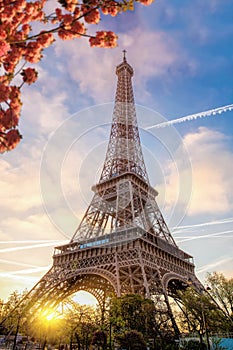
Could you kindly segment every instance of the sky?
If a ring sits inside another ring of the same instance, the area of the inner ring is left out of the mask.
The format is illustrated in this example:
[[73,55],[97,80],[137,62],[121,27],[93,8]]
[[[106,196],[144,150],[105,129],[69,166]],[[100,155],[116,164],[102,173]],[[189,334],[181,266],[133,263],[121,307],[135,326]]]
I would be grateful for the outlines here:
[[[104,17],[99,25],[90,27],[91,32],[102,29],[115,31],[119,37],[118,46],[113,49],[90,48],[86,38],[66,42],[57,40],[53,46],[45,51],[43,60],[38,64],[39,78],[35,84],[23,89],[23,107],[20,129],[24,139],[15,150],[2,155],[0,159],[0,218],[0,298],[6,300],[12,292],[32,288],[51,266],[54,247],[69,242],[77,227],[92,197],[91,186],[98,182],[106,151],[110,128],[117,80],[114,67],[122,61],[122,50],[127,50],[127,60],[134,69],[133,86],[142,146],[150,182],[159,192],[158,203],[173,236],[179,247],[194,257],[196,275],[204,284],[208,273],[215,271],[223,273],[227,278],[233,278],[233,111],[227,110],[223,113],[188,121],[159,129],[150,127],[159,123],[233,104],[232,85],[233,61],[233,25],[232,21],[233,5],[232,0],[156,0],[149,8],[137,3],[134,11],[120,14],[117,18]],[[89,301],[86,294],[84,300]]]

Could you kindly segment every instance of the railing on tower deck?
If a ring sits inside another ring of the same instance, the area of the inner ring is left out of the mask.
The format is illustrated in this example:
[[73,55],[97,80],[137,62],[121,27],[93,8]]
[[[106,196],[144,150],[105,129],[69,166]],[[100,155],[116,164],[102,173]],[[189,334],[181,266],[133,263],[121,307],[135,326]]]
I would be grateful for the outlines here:
[[166,251],[172,254],[173,255],[177,256],[184,260],[185,260],[193,264],[194,264],[193,257],[186,253],[180,249],[175,247],[168,242],[166,240],[159,237],[158,238],[158,245],[161,249]]
[[143,239],[144,241],[148,241],[156,246],[163,251],[188,262],[193,264],[193,257],[183,251],[177,247],[172,246],[171,244],[164,239],[153,234],[147,232],[143,229],[139,227],[129,227],[124,229],[120,228],[115,229],[114,232],[108,233],[104,235],[80,241],[73,242],[66,245],[55,247],[54,256],[66,254],[79,250],[97,247],[105,247],[109,246],[118,245],[135,240],[139,238]]

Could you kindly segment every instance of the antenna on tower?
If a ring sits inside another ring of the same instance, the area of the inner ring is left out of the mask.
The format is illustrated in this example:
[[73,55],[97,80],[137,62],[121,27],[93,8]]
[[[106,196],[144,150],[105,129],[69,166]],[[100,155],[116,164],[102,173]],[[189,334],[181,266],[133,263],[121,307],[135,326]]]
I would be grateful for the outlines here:
[[123,52],[123,61],[126,62],[126,53],[127,51],[125,49],[121,52]]

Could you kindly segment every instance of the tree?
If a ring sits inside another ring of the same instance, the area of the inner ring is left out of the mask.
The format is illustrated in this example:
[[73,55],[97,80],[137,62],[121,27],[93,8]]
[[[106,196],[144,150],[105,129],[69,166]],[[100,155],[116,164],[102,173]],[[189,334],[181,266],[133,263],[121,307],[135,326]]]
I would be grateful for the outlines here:
[[78,347],[78,350],[90,348],[93,333],[97,330],[99,326],[98,321],[100,317],[98,310],[86,305],[80,305],[76,303],[70,298],[63,299],[63,304],[54,309],[49,307],[43,307],[42,305],[40,309],[27,308],[29,300],[24,297],[28,294],[26,291],[21,295],[16,292],[12,293],[5,304],[1,303],[0,306],[0,323],[2,326],[1,330],[6,336],[7,342],[11,337],[11,344],[13,335],[14,339],[14,349],[16,345],[16,337],[18,333],[29,336],[34,339],[40,344],[40,348],[44,349],[48,344],[60,349],[61,349],[63,344],[68,344],[70,350]]
[[45,349],[48,344],[56,345],[61,343],[66,342],[67,339],[65,331],[65,320],[60,312],[56,310],[48,309],[41,309],[34,312],[30,309],[30,314],[33,314],[33,317],[28,316],[30,321],[27,334],[32,338],[36,340],[37,343],[39,343],[41,349]]
[[5,326],[3,321],[5,317],[5,305],[3,300],[1,298],[0,301],[0,334],[6,334],[7,330],[6,326]]
[[215,272],[213,273],[209,273],[207,276],[208,291],[211,296],[216,303],[221,309],[224,314],[229,321],[231,325],[232,328],[233,324],[233,278],[227,279],[224,275],[220,273]]
[[136,330],[144,334],[149,333],[153,329],[154,321],[155,317],[154,312],[155,311],[154,304],[150,299],[145,299],[137,294],[128,294],[118,298],[112,298],[110,305],[110,321],[113,326],[116,333],[121,332],[124,330]]
[[206,336],[207,345],[209,342],[209,334],[212,333],[225,332],[228,328],[228,323],[226,318],[224,314],[211,297],[205,290],[199,291],[195,290],[193,287],[189,287],[184,291],[180,291],[177,302],[181,310],[179,322],[184,333],[195,333],[199,334],[201,346],[205,347],[203,338]]
[[[38,74],[34,67],[26,67],[27,62],[33,64],[37,63],[42,59],[44,49],[50,46],[56,39],[69,40],[84,37],[89,37],[90,46],[109,48],[115,47],[117,43],[117,35],[111,31],[97,31],[95,36],[89,35],[86,28],[91,24],[98,24],[102,15],[116,16],[123,11],[134,9],[134,1],[140,1],[142,4],[149,5],[153,0],[83,0],[79,2],[78,0],[59,0],[52,12],[47,13],[46,8],[47,0],[35,0],[31,1],[23,0],[0,0],[0,65],[1,69],[0,82],[0,152],[9,151],[16,147],[22,137],[18,129],[18,127],[22,104],[21,97],[21,88],[25,83],[30,85],[36,81]],[[14,79],[17,75],[18,82]]]
[[[1,302],[1,316],[0,321],[1,331],[5,336],[6,343],[8,343],[10,339],[10,336],[13,337],[13,350],[16,348],[17,341],[17,337],[18,333],[27,335],[29,328],[29,319],[27,311],[25,307],[26,304],[24,298],[27,293],[26,289],[21,295],[16,291],[11,294],[8,299],[6,303]],[[18,307],[20,303],[20,308]]]
[[143,335],[139,332],[135,330],[131,330],[133,331],[127,331],[121,335],[119,335],[116,339],[119,343],[120,347],[127,350],[146,350],[147,348],[145,340],[143,339]]
[[98,349],[102,348],[102,350],[105,350],[107,346],[107,336],[106,332],[99,330],[100,331],[96,331],[93,336],[92,341],[92,345],[97,345]]
[[98,324],[96,321],[98,319],[97,310],[90,306],[82,305],[77,304],[73,302],[70,303],[71,300],[68,297],[68,301],[66,304],[66,310],[64,311],[63,318],[64,323],[63,332],[66,336],[66,343],[69,343],[71,350],[73,349],[73,343],[76,343],[77,350],[83,349],[87,349],[91,345],[92,337],[93,333],[97,330]]
[[167,312],[162,310],[160,304],[157,310],[155,303],[150,299],[146,299],[137,294],[128,294],[118,298],[116,297],[111,299],[110,305],[109,316],[113,338],[117,338],[123,336],[127,332],[136,331],[143,335],[142,336],[147,344],[151,340],[157,344],[159,348],[164,349],[166,344],[174,343],[174,337],[172,325],[168,322],[168,318]]

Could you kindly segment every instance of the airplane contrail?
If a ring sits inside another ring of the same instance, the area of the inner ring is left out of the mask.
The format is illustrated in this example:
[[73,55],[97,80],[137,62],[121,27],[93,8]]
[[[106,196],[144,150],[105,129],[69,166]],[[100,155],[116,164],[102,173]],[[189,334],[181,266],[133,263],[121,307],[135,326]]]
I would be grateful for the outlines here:
[[190,229],[195,229],[207,226],[219,225],[231,223],[233,222],[233,217],[229,217],[231,218],[228,218],[220,220],[210,221],[198,224],[187,225],[183,226],[179,226],[171,228],[173,235],[175,235],[179,233],[183,233],[186,231],[190,231]]
[[233,258],[231,257],[229,257],[225,258],[225,257],[220,260],[216,261],[212,263],[210,263],[198,268],[197,271],[197,273],[206,272],[204,271],[209,271],[209,270],[222,265],[229,262],[233,260]]
[[189,115],[182,117],[157,124],[144,128],[147,130],[158,128],[162,128],[168,126],[179,123],[205,117],[223,113],[224,112],[233,110],[233,104],[229,105],[228,105],[205,111],[200,112],[195,114]]
[[53,242],[56,243],[61,241],[59,240],[13,240],[15,241],[3,240],[5,241],[0,241],[0,244],[19,244],[36,243],[44,243],[48,242],[49,243]]
[[0,257],[0,263],[1,263],[17,266],[22,266],[26,267],[37,268],[38,266],[36,265],[28,264],[20,262],[18,262],[14,260],[10,260],[2,259]]
[[[37,248],[44,247],[54,246],[54,242],[50,242],[52,243],[47,243],[37,244],[25,246],[15,247],[0,249],[0,253],[5,253],[13,251],[17,251],[24,250],[33,249]],[[57,241],[57,244],[64,244],[64,240],[62,241]]]
[[200,235],[191,237],[176,237],[176,239],[180,238],[179,243],[188,242],[186,241],[191,241],[199,239],[212,238],[216,237],[217,238],[221,237],[222,238],[226,238],[221,236],[230,233],[233,233],[233,230],[227,230],[225,231],[217,232],[213,233]]
[[44,267],[37,267],[29,269],[18,270],[14,271],[0,272],[0,276],[3,277],[8,277],[17,275],[23,275],[32,274],[32,273],[48,271],[48,268],[51,266],[48,266]]

